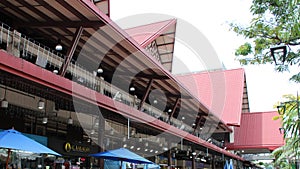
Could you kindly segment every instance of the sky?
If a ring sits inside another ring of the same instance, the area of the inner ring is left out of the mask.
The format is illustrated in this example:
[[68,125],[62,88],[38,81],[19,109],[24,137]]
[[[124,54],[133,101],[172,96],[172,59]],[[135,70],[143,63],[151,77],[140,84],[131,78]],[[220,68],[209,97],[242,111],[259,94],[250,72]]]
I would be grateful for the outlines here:
[[[217,54],[216,57],[225,65],[226,69],[233,69],[242,67],[235,59],[234,53],[235,49],[246,41],[243,37],[239,37],[233,32],[229,30],[228,23],[235,22],[246,25],[250,22],[252,16],[249,11],[251,0],[212,0],[208,1],[200,0],[181,1],[165,0],[110,0],[110,11],[111,19],[115,21],[122,28],[130,27],[173,18],[178,18],[177,28],[183,25],[199,30],[195,33],[203,35],[199,46],[206,44],[210,44],[209,48],[215,51],[211,55]],[[281,96],[284,94],[296,94],[298,90],[300,92],[300,85],[289,81],[289,77],[300,68],[298,67],[291,68],[291,72],[279,73],[274,71],[274,65],[252,65],[250,66],[242,66],[245,70],[247,83],[250,108],[250,112],[255,112],[270,111],[274,110],[273,105],[277,102],[282,100]],[[181,73],[202,71],[204,69],[211,66],[206,64],[205,59],[202,60],[196,55],[202,52],[207,55],[208,53],[203,48],[197,53],[192,45],[187,44],[182,40],[187,31],[181,34],[177,32],[175,37],[178,37],[175,43],[174,56],[174,65],[179,64],[186,65],[187,69],[183,70],[173,70],[175,74]]]

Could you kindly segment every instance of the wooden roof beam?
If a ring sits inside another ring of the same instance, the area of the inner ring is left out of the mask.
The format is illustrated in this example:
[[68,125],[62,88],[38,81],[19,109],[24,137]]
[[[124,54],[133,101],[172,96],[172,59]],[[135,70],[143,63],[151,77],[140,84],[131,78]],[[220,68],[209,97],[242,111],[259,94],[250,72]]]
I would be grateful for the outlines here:
[[68,49],[67,56],[64,61],[64,62],[61,67],[59,71],[59,75],[62,76],[64,76],[66,73],[67,68],[69,64],[70,63],[77,46],[81,36],[83,29],[83,27],[78,27],[80,28],[77,28],[76,32],[71,44],[73,45]]
[[101,27],[105,25],[103,22],[97,21],[53,21],[43,22],[39,22],[31,21],[33,22],[18,23],[14,23],[15,27],[16,26],[31,28],[76,28],[81,26],[85,28],[97,28]]
[[176,100],[176,101],[173,107],[170,115],[169,116],[168,122],[170,122],[170,121],[173,116],[175,112],[176,108],[178,105],[180,98],[179,96]]
[[174,42],[169,42],[171,43],[167,43],[157,44],[158,48],[160,46],[170,45],[174,45]]
[[138,110],[142,110],[141,109],[145,101],[148,96],[152,85],[154,80],[153,79],[149,79],[151,80],[149,81],[144,95],[142,99],[138,108]]

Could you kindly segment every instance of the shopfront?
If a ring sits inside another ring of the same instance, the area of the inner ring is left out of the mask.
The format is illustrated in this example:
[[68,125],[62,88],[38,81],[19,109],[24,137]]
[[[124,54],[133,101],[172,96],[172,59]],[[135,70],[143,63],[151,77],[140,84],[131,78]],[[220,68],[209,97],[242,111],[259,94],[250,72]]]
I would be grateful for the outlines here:
[[95,159],[89,156],[89,154],[97,153],[98,151],[98,146],[80,142],[76,141],[68,141],[52,137],[51,136],[48,140],[48,147],[61,154],[62,156],[57,158],[53,161],[49,161],[48,165],[52,166],[57,169],[69,169],[84,168],[88,168],[97,167],[98,163],[97,159]]

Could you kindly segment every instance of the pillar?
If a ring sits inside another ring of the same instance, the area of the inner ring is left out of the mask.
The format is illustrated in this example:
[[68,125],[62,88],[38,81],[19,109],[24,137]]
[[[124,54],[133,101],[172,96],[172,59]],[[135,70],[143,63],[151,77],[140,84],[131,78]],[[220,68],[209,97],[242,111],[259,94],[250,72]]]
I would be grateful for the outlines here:
[[211,166],[212,169],[213,169],[217,168],[215,166],[215,157],[216,156],[212,155]]
[[195,155],[192,155],[192,169],[196,169],[196,166]]
[[170,149],[168,152],[168,169],[171,169],[172,163],[172,154]]
[[[105,120],[102,115],[103,114],[99,114],[99,118],[97,119],[99,119],[98,134],[98,140],[99,152],[103,152],[105,151],[104,146],[105,130]],[[104,159],[99,159],[99,165],[100,169],[104,169]]]

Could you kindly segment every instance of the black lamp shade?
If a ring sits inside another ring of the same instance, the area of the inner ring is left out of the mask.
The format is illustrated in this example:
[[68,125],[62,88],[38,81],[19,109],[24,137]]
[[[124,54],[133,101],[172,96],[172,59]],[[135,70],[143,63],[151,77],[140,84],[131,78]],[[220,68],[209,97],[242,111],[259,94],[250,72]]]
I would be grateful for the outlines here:
[[283,115],[284,114],[286,110],[286,106],[284,104],[280,104],[282,105],[277,106],[278,113],[281,115]]
[[287,50],[287,46],[285,45],[281,46],[279,46],[270,48],[271,54],[276,65],[284,65],[285,59],[286,61]]

